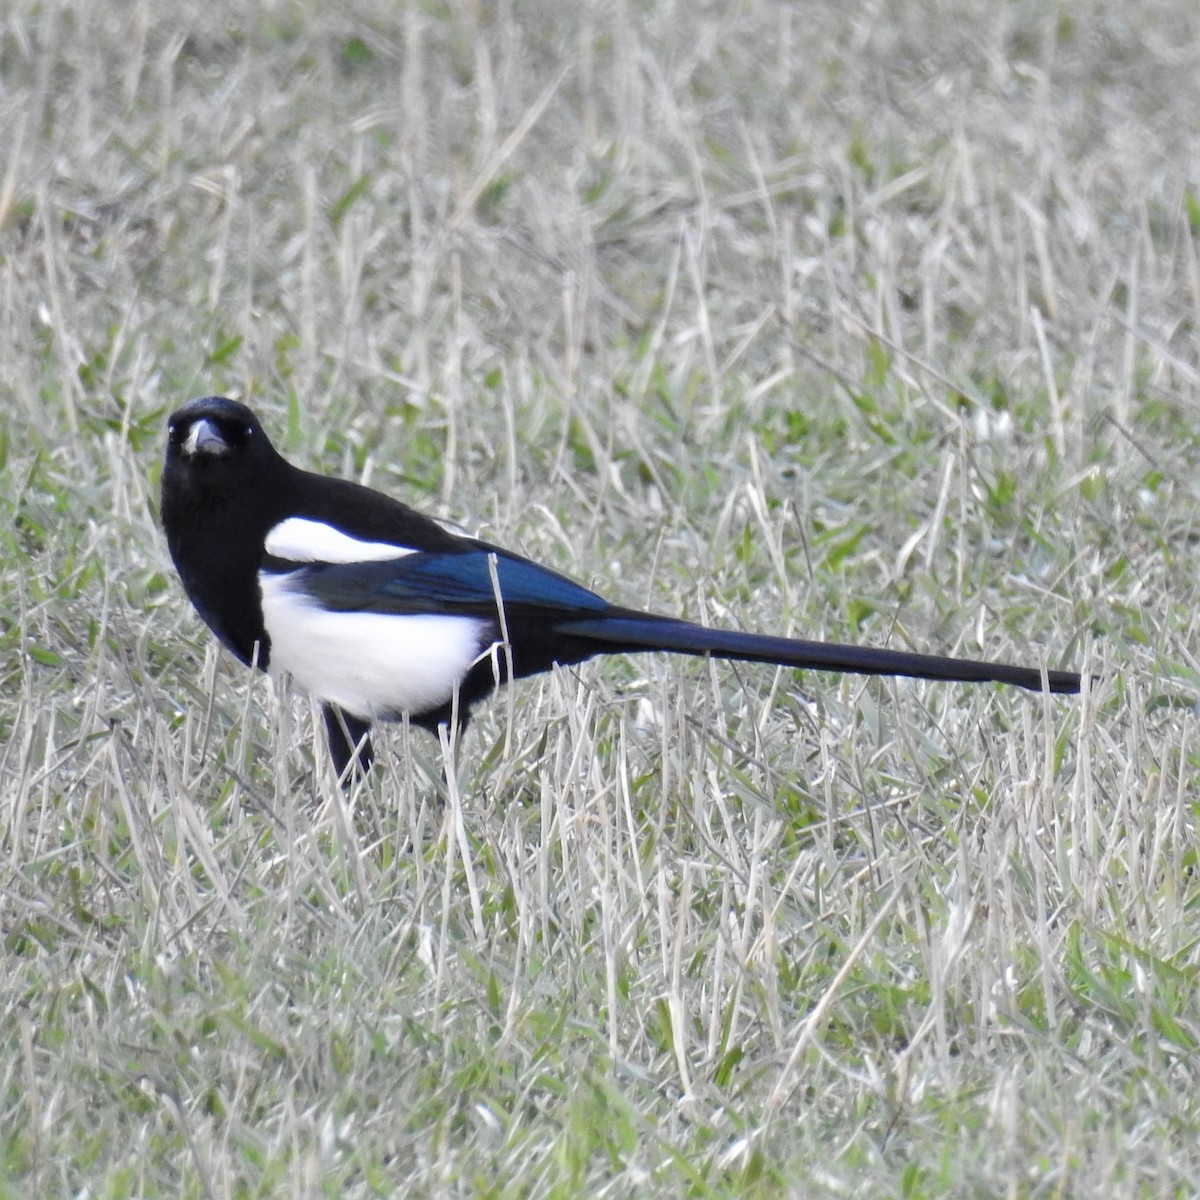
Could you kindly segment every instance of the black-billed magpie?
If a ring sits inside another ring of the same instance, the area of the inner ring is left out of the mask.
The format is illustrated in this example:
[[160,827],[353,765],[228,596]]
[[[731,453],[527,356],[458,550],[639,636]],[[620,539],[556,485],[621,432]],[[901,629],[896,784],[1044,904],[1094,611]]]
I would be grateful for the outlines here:
[[[356,483],[298,470],[277,453],[251,409],[230,399],[206,396],[170,415],[160,511],[173,560],[194,607],[224,645],[246,664],[288,673],[321,702],[333,760],[341,778],[354,757],[364,772],[372,762],[369,727],[376,720],[408,719],[435,733],[442,722],[467,721],[471,707],[509,677],[522,677],[601,654],[659,650],[820,670],[968,682],[1001,682],[1041,691],[1044,677],[1037,668],[719,630],[612,604],[562,575],[479,540],[455,534],[400,502]],[[1044,676],[1050,692],[1080,691],[1080,674],[1054,670]]]

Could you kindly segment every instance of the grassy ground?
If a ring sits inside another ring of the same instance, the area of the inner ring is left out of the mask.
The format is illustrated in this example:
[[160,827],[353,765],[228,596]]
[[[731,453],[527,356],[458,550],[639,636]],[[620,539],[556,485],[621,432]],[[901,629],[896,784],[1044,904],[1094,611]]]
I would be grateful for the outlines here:
[[[0,855],[0,1194],[93,1197],[799,1195],[1192,1196],[1200,1186],[1195,573],[1200,209],[1200,19],[1191,1],[687,5],[433,4],[98,4],[13,0],[0,27]],[[438,746],[398,728],[381,740],[386,771],[347,800],[332,785],[311,707],[218,655],[175,583],[154,512],[165,413],[211,391],[241,394],[296,462],[367,480],[635,603],[737,626],[1103,670],[1098,694],[1078,699],[655,659],[613,660],[517,687],[483,714],[448,770]]]

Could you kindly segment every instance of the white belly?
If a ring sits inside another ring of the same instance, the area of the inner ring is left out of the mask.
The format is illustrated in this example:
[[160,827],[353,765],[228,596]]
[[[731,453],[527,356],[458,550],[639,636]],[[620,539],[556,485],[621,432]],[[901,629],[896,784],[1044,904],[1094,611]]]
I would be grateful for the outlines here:
[[420,714],[450,702],[456,688],[489,641],[487,620],[434,614],[394,615],[360,612],[329,612],[289,585],[295,576],[264,574],[259,574],[264,624],[270,640],[269,667],[272,673],[285,672],[321,701],[332,703],[363,719],[396,716],[405,711]]

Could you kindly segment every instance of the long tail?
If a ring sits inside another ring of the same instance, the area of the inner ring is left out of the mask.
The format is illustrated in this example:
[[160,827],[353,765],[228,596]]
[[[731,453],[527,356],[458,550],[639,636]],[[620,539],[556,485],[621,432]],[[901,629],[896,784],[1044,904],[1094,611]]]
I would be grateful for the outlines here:
[[[561,632],[603,643],[599,648],[615,652],[666,651],[692,655],[710,654],[729,659],[789,666],[798,668],[869,675],[887,675],[960,682],[1002,682],[1035,691],[1044,690],[1041,669],[997,663],[874,648],[735,632],[704,627],[676,619],[633,615],[610,615],[563,622],[557,627]],[[1046,673],[1046,684],[1053,693],[1078,693],[1082,687],[1080,673],[1052,669]]]

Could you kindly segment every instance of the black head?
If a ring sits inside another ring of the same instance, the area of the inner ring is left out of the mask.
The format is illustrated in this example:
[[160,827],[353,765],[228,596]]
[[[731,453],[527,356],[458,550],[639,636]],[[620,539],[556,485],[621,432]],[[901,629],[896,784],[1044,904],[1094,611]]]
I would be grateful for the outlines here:
[[190,402],[174,412],[168,420],[167,469],[214,473],[217,477],[228,477],[278,458],[255,414],[243,404],[223,397],[204,397]]
[[259,506],[283,499],[281,493],[291,469],[275,450],[254,413],[244,404],[222,397],[203,397],[181,407],[169,417],[167,446],[162,481],[165,519],[172,504],[205,509],[210,513],[230,505],[236,507],[245,519],[263,515]]

